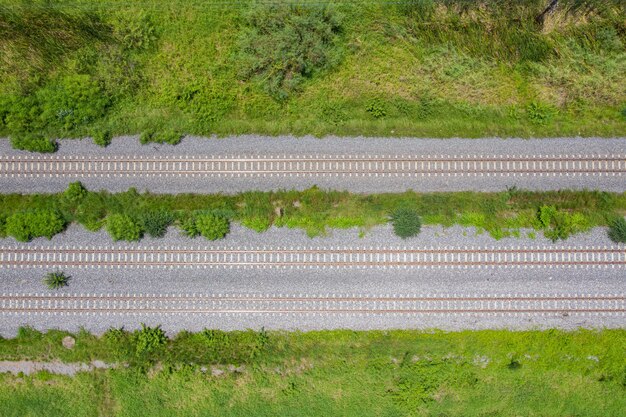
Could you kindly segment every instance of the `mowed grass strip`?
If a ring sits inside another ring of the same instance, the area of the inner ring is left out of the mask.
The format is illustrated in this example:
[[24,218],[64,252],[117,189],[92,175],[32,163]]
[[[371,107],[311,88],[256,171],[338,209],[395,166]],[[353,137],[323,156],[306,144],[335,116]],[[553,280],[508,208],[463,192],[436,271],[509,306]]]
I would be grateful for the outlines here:
[[47,138],[93,136],[103,146],[112,134],[141,134],[142,140],[175,143],[185,134],[315,134],[447,137],[517,136],[618,136],[626,134],[626,44],[625,3],[620,0],[564,0],[540,22],[537,18],[548,3],[542,0],[517,0],[487,1],[445,0],[289,2],[161,0],[135,2],[78,0],[34,1],[27,5],[15,0],[1,0],[0,9],[0,135],[10,135],[15,146],[46,153],[56,150]]
[[326,415],[373,416],[437,415],[456,416],[621,416],[626,405],[626,334],[624,330],[580,331],[467,331],[463,332],[373,331],[266,332],[260,331],[180,333],[146,353],[137,349],[140,331],[132,333],[113,331],[117,336],[96,337],[85,332],[75,334],[76,344],[73,350],[62,348],[61,339],[69,333],[55,331],[44,334],[24,329],[16,339],[0,340],[0,359],[84,361],[99,359],[114,363],[129,363],[129,368],[83,373],[69,377],[42,372],[32,376],[0,374],[0,416],[105,416],[274,415],[312,416]]

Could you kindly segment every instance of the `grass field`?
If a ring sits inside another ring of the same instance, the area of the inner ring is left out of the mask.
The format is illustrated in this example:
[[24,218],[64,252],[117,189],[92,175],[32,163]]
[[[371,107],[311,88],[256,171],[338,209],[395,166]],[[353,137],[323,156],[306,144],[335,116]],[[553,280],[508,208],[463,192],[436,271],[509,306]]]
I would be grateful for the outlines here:
[[535,19],[548,3],[543,0],[464,0],[348,1],[272,3],[250,0],[231,2],[184,0],[99,1],[87,0],[59,0],[24,3],[14,0],[0,0],[0,135],[66,137],[114,134],[143,133],[146,140],[176,142],[182,134],[280,133],[443,137],[595,135],[626,135],[626,43],[625,2],[618,0],[561,0],[556,11],[539,23]]
[[[240,416],[310,416],[331,415],[354,416],[532,416],[559,417],[580,416],[621,417],[626,406],[626,331],[620,330],[562,332],[553,330],[520,332],[492,331],[457,332],[378,331],[374,332],[331,331],[300,333],[268,332],[222,332],[182,333],[146,354],[139,355],[136,349],[138,333],[97,338],[84,332],[76,335],[76,347],[69,351],[60,345],[64,332],[50,332],[44,335],[25,329],[17,339],[0,340],[0,360],[32,359],[48,361],[54,359],[72,362],[99,359],[112,363],[129,363],[129,368],[78,374],[75,378],[55,375],[44,372],[31,376],[0,375],[0,416],[11,416]],[[211,367],[225,372],[221,376],[211,376]],[[237,371],[229,370],[229,364],[238,367]],[[207,366],[208,372],[201,372],[201,366]]]
[[[520,228],[532,228],[555,240],[564,239],[573,234],[585,231],[593,227],[609,225],[613,220],[626,215],[626,194],[591,191],[570,191],[534,192],[512,189],[506,192],[492,193],[465,192],[447,193],[417,193],[410,191],[404,193],[366,195],[312,188],[304,191],[249,192],[233,195],[211,194],[207,195],[191,194],[174,195],[139,193],[133,189],[123,193],[91,192],[74,185],[62,194],[0,194],[0,237],[9,234],[16,236],[23,234],[14,221],[9,221],[10,216],[20,215],[19,225],[40,223],[44,231],[35,235],[50,236],[63,230],[63,224],[77,222],[94,231],[106,226],[111,216],[125,215],[128,223],[123,229],[136,228],[134,238],[151,229],[149,223],[161,223],[161,231],[173,223],[184,229],[189,219],[203,213],[213,213],[241,223],[248,228],[261,232],[272,226],[304,229],[311,236],[323,234],[334,228],[360,228],[364,234],[372,226],[387,223],[392,213],[399,208],[407,208],[417,211],[425,224],[451,226],[457,224],[488,232],[494,237],[520,236]],[[29,214],[38,213],[39,217],[21,219]],[[50,227],[55,222],[56,229]]]

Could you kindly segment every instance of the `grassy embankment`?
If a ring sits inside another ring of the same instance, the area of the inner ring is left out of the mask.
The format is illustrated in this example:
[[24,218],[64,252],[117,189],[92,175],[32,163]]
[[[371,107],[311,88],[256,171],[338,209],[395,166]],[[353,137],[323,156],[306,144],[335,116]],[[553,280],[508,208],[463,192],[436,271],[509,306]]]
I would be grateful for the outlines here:
[[182,134],[280,133],[446,137],[591,135],[608,136],[626,134],[626,42],[625,3],[620,0],[560,0],[558,8],[541,23],[535,21],[547,2],[543,0],[409,0],[401,2],[309,2],[299,6],[269,5],[258,2],[203,2],[192,0],[95,1],[77,0],[25,3],[14,0],[0,0],[0,135],[12,135],[20,147],[53,150],[48,146],[33,143],[33,136],[62,137],[96,136],[104,144],[110,134],[143,133],[143,139],[176,142]]
[[626,194],[589,191],[530,192],[512,189],[506,192],[494,193],[461,192],[453,193],[406,193],[365,195],[334,191],[324,191],[314,188],[303,191],[250,192],[233,195],[203,195],[191,194],[171,195],[139,193],[132,189],[124,193],[90,192],[75,182],[67,191],[57,194],[0,194],[0,236],[8,234],[28,240],[29,231],[40,227],[42,232],[33,232],[31,236],[50,236],[63,230],[68,222],[77,222],[94,231],[104,226],[115,236],[116,230],[121,228],[125,240],[135,240],[145,233],[157,236],[173,223],[189,233],[194,221],[206,214],[226,220],[226,224],[212,223],[206,226],[213,231],[228,232],[227,221],[237,221],[254,230],[261,232],[272,226],[304,229],[310,236],[326,233],[327,229],[358,227],[365,233],[369,227],[389,222],[389,215],[399,208],[407,208],[417,211],[425,224],[451,226],[455,224],[475,227],[496,237],[520,236],[520,228],[532,228],[555,240],[564,239],[572,234],[585,231],[592,227],[609,225],[613,220],[626,214]]
[[[47,361],[87,362],[98,359],[111,363],[129,363],[128,368],[79,374],[73,378],[44,372],[31,376],[0,375],[0,413],[3,417],[46,416],[240,416],[309,416],[334,415],[357,416],[536,416],[555,417],[578,416],[621,417],[626,406],[626,330],[564,332],[558,331],[509,332],[505,331],[443,332],[383,331],[368,332],[334,331],[299,333],[269,332],[232,332],[206,331],[194,334],[184,332],[169,340],[153,331],[129,333],[112,330],[100,339],[83,331],[76,335],[76,345],[71,351],[62,347],[61,340],[67,333],[55,331],[43,334],[24,329],[16,339],[0,339],[0,360],[25,359]],[[211,376],[212,368],[224,371],[220,376]],[[229,369],[229,364],[239,368],[236,372]],[[209,369],[206,373],[200,372],[203,365]]]

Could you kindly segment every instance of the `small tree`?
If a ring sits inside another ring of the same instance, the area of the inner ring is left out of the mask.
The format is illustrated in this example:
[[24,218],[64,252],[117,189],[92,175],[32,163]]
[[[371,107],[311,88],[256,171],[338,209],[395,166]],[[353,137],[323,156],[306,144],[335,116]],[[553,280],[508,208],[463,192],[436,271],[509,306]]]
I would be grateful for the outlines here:
[[616,243],[626,243],[626,219],[623,217],[619,217],[611,222],[609,230],[608,235],[611,240]]
[[69,281],[70,277],[64,273],[60,271],[51,272],[46,274],[43,281],[48,287],[50,289],[58,289],[67,286]]
[[391,221],[393,225],[394,233],[398,236],[404,239],[417,235],[421,229],[421,220],[418,214],[415,210],[408,208],[400,208],[395,210],[391,216]]

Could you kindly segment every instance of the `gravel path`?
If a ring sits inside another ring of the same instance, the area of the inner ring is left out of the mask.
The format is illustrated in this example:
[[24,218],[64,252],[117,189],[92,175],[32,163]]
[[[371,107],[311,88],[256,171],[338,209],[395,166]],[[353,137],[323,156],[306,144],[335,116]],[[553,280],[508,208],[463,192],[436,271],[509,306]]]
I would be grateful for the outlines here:
[[[239,294],[284,294],[327,295],[331,294],[408,296],[413,294],[482,295],[530,294],[622,294],[626,292],[626,282],[623,269],[541,269],[429,270],[379,270],[375,269],[305,270],[234,269],[222,270],[178,269],[169,270],[132,269],[99,270],[71,270],[72,280],[65,293]],[[57,327],[74,330],[81,326],[97,332],[113,325],[132,328],[143,322],[154,324],[162,323],[169,332],[183,329],[198,330],[204,327],[217,327],[226,329],[259,328],[309,329],[342,327],[359,329],[388,328],[422,328],[437,327],[447,329],[477,328],[590,327],[606,326],[621,327],[626,324],[624,316],[514,317],[430,316],[426,317],[402,316],[373,317],[356,315],[315,317],[246,314],[214,316],[146,315],[131,318],[114,316],[0,316],[0,333],[11,336],[21,324],[29,324],[39,328]],[[486,234],[476,236],[473,229],[428,227],[415,239],[404,241],[393,235],[389,227],[375,228],[359,239],[357,230],[338,230],[328,236],[309,239],[300,230],[273,229],[261,234],[235,225],[232,232],[220,245],[230,245],[305,246],[370,246],[384,245],[437,246],[496,246],[507,247],[547,245],[552,243],[542,237],[494,240]],[[0,293],[49,293],[41,282],[44,270],[0,270]],[[74,224],[66,233],[54,237],[51,243],[41,238],[31,244],[86,245],[105,245],[113,243],[105,232],[91,233]],[[562,244],[566,246],[611,246],[604,229],[596,229],[587,234],[575,236]],[[139,245],[205,245],[207,241],[184,238],[173,228],[163,240],[144,239]],[[12,239],[2,239],[0,244],[16,244]]]
[[[437,139],[347,138],[328,137],[323,139],[308,137],[281,137],[241,136],[218,139],[187,137],[179,145],[139,144],[137,137],[119,137],[107,148],[100,148],[88,140],[63,140],[57,155],[94,157],[119,156],[167,157],[220,155],[265,156],[294,155],[335,155],[347,157],[357,155],[415,155],[419,156],[464,155],[516,156],[527,155],[626,155],[626,138],[601,139],[594,138],[526,139]],[[601,189],[609,191],[625,191],[626,185],[623,176],[578,175],[574,176],[435,176],[413,177],[323,176],[313,177],[292,175],[267,177],[124,177],[118,178],[78,177],[88,188],[121,191],[130,187],[165,193],[194,192],[224,192],[229,193],[248,190],[303,189],[316,185],[321,187],[359,192],[399,192],[411,189],[418,191],[458,191],[463,190],[500,191],[512,186],[520,188],[541,190],[552,189]],[[3,178],[0,182],[3,192],[39,192],[64,190],[72,178]],[[0,140],[0,156],[33,156],[29,152],[11,150],[8,140]]]

